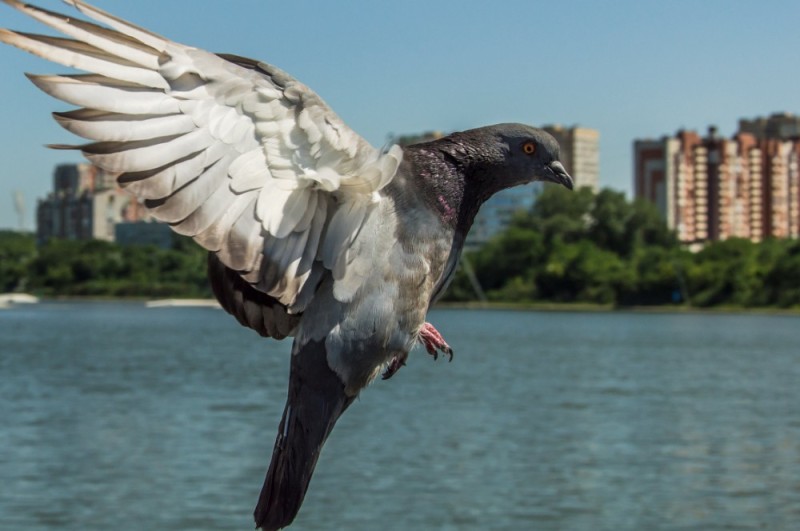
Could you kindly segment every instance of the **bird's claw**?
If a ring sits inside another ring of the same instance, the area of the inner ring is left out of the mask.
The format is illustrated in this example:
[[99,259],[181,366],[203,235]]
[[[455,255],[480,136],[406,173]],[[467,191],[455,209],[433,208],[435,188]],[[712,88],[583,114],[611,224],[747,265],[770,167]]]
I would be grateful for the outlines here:
[[393,376],[401,367],[406,365],[405,358],[395,357],[390,360],[390,361],[381,376],[383,380],[387,380]]
[[454,353],[453,349],[448,345],[441,334],[431,324],[426,322],[422,327],[419,334],[418,339],[424,346],[427,352],[437,361],[440,350],[444,354],[448,356],[448,361],[452,361]]

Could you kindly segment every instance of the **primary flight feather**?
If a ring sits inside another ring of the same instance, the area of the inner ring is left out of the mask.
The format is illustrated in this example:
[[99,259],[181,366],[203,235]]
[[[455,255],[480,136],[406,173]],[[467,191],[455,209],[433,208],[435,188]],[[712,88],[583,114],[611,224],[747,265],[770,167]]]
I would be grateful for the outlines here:
[[118,183],[139,198],[155,217],[209,250],[208,274],[218,302],[242,324],[269,338],[294,336],[288,396],[267,475],[254,515],[258,527],[270,530],[289,526],[300,508],[322,446],[340,415],[382,370],[387,378],[403,365],[414,343],[421,340],[430,353],[453,352],[438,332],[424,320],[428,309],[451,280],[467,233],[482,202],[501,189],[538,180],[553,181],[572,189],[572,180],[558,160],[558,143],[544,131],[520,124],[502,124],[453,134],[433,142],[378,150],[352,131],[314,92],[284,72],[268,64],[233,55],[215,54],[171,41],[78,0],[65,0],[94,23],[11,0],[3,2],[60,32],[68,38],[0,30],[0,41],[87,74],[28,76],[43,91],[80,108],[53,114],[59,125],[91,142],[82,145],[54,147],[80,149],[91,162],[119,175]]

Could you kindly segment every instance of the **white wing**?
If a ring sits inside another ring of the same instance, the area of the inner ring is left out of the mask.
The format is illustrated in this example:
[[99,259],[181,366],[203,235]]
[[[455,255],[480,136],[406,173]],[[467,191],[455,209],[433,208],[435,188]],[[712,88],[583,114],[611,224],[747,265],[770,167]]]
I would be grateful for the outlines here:
[[294,313],[304,310],[325,267],[342,279],[352,241],[380,197],[379,191],[393,178],[403,153],[397,145],[381,153],[346,126],[315,93],[285,73],[269,65],[234,56],[220,56],[170,41],[80,1],[65,0],[85,15],[106,27],[11,0],[2,1],[71,38],[60,38],[0,30],[0,40],[60,64],[90,73],[59,76],[28,76],[44,92],[82,108],[53,116],[67,130],[95,142],[78,147],[96,165],[121,175],[118,182],[141,199],[156,218],[169,223],[176,232],[190,236],[257,289],[274,298]]

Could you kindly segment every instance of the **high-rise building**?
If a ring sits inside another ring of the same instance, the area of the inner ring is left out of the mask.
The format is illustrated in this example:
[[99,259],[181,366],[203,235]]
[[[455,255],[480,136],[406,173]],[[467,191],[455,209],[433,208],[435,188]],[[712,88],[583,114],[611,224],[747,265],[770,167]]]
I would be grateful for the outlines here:
[[654,202],[670,228],[676,231],[679,241],[693,243],[737,237],[759,241],[768,237],[797,237],[800,233],[800,141],[756,136],[751,132],[739,132],[731,139],[721,138],[713,126],[704,138],[692,131],[679,131],[674,137],[664,137],[658,140],[637,140],[634,144],[634,187],[636,196]]
[[542,127],[558,141],[560,148],[561,161],[568,173],[573,177],[576,188],[586,186],[597,192],[599,187],[599,134],[597,130],[575,126],[568,128],[558,125],[547,125]]
[[37,237],[40,242],[53,238],[114,240],[114,225],[122,221],[136,221],[146,218],[145,210],[128,194],[116,187],[116,176],[90,164],[66,164],[57,166],[53,175],[53,191],[44,199],[39,200],[37,207]]
[[756,139],[771,139],[790,140],[800,138],[800,117],[789,113],[775,113],[767,117],[758,117],[750,120],[742,118],[739,122],[739,132],[752,134]]

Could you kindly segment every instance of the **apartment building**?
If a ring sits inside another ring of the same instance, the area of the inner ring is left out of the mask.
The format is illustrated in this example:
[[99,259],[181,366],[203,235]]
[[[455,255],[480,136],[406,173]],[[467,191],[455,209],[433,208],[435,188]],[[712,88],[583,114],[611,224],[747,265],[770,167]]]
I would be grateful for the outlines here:
[[765,120],[752,127],[744,127],[731,138],[722,138],[712,126],[704,137],[693,131],[679,131],[675,135],[654,140],[635,140],[634,145],[634,190],[636,196],[653,202],[682,242],[693,243],[737,237],[759,241],[769,237],[798,237],[800,233],[800,173],[797,168],[800,157],[800,139],[790,136],[782,137],[766,132],[787,129],[775,128]]

